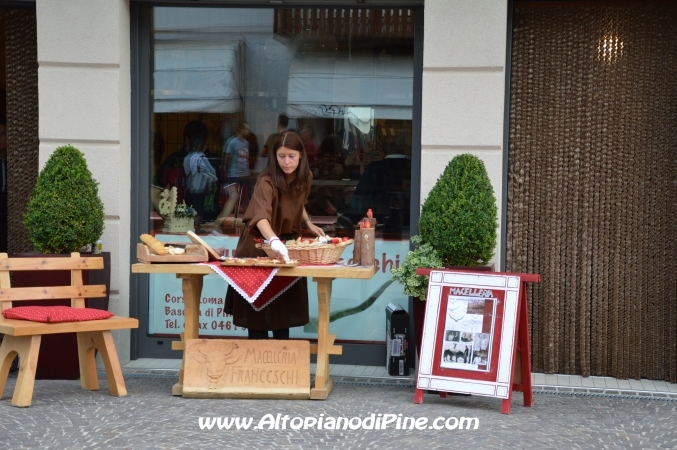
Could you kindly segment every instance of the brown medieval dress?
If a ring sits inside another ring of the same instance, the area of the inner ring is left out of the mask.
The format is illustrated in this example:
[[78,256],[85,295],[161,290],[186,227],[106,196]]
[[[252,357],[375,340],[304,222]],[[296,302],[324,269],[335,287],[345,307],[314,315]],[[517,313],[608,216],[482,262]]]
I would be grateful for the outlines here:
[[[243,217],[244,226],[236,248],[236,257],[249,257],[266,256],[265,252],[256,248],[254,238],[260,238],[261,234],[256,225],[261,219],[267,219],[278,237],[300,236],[302,215],[309,191],[301,193],[294,189],[279,190],[275,188],[269,176],[260,176],[257,182],[249,205]],[[228,286],[226,297],[225,312],[233,315],[233,323],[238,326],[261,331],[275,330],[305,325],[309,322],[307,280],[303,276],[287,290],[260,311],[256,311],[236,290]]]

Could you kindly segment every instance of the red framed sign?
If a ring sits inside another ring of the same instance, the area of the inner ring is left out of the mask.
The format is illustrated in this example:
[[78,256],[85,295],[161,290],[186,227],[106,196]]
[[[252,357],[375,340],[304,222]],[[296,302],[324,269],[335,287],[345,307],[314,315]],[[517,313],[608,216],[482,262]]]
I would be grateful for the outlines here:
[[422,345],[417,378],[417,391],[426,390],[466,393],[507,399],[511,397],[520,301],[521,281],[519,274],[478,273],[437,271],[433,270],[430,274]]

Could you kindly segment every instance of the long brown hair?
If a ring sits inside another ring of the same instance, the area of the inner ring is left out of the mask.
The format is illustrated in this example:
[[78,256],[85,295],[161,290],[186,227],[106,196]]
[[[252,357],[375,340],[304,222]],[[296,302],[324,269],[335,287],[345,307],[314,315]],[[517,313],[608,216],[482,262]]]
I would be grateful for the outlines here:
[[[284,131],[278,135],[274,142],[271,156],[269,158],[268,166],[262,171],[261,176],[268,175],[272,180],[273,185],[278,189],[283,190],[290,188],[300,192],[304,192],[308,191],[312,182],[312,176],[303,143],[299,135],[293,131]],[[285,174],[278,164],[276,152],[280,147],[284,147],[301,152],[299,164],[296,170],[296,179],[290,184],[287,183]]]

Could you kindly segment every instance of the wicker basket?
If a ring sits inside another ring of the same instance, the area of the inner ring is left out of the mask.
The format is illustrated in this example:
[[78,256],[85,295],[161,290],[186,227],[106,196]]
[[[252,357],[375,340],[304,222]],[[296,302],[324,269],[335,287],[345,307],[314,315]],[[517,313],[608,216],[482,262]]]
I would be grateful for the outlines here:
[[[319,244],[303,246],[289,246],[288,249],[290,259],[297,260],[299,264],[334,264],[340,259],[341,255],[347,246],[353,243],[353,239],[336,244]],[[256,244],[256,248],[262,249],[270,257],[275,258],[279,258],[279,254],[275,252],[266,244]]]

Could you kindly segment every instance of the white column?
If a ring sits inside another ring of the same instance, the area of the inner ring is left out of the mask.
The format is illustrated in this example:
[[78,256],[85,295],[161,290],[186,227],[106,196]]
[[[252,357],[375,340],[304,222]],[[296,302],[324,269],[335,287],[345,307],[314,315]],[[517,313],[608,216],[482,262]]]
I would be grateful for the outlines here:
[[[36,0],[38,38],[40,167],[43,167],[48,157],[60,145],[71,144],[85,153],[90,171],[99,183],[99,194],[104,204],[105,226],[103,237],[103,249],[112,253],[110,309],[115,314],[127,315],[129,310],[130,175],[131,154],[130,41],[130,16],[128,0]],[[123,363],[128,361],[130,349],[129,330],[115,334],[120,359]]]
[[[507,11],[507,0],[425,0],[424,49],[422,87],[422,141],[421,198],[423,202],[449,161],[458,154],[471,153],[482,159],[485,164],[494,189],[501,219],[505,77]],[[498,239],[493,262],[498,267],[500,243],[500,227],[504,225],[499,223]]]

